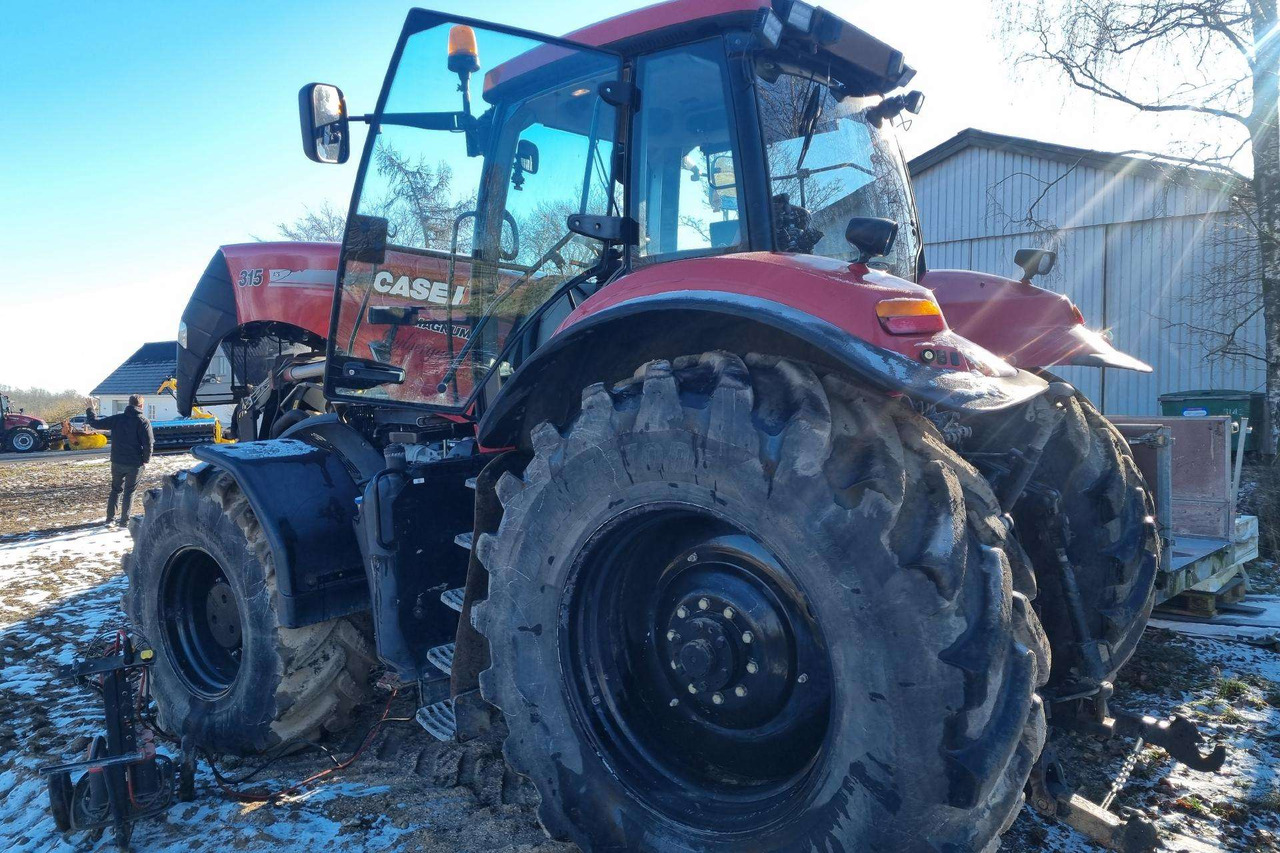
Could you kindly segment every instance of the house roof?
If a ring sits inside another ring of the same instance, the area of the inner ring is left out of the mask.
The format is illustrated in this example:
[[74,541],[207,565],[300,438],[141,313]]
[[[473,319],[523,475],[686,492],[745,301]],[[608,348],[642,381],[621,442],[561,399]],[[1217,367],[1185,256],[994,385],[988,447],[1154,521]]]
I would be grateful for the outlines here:
[[146,342],[91,391],[92,396],[109,395],[154,394],[159,386],[176,371],[177,341]]
[[1176,173],[1185,179],[1217,190],[1229,179],[1211,170],[1162,162],[1147,158],[1081,148],[968,128],[947,140],[910,160],[908,166],[911,176],[916,177],[933,167],[969,148],[981,148],[1041,158],[1074,166],[1079,165],[1109,171],[1143,176],[1153,180],[1168,180]]

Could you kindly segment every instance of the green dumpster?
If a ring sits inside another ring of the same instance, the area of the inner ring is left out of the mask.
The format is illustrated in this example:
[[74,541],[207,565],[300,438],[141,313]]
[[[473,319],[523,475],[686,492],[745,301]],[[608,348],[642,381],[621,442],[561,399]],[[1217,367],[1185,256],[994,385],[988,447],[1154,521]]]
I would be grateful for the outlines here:
[[[1230,416],[1236,432],[1232,450],[1238,449],[1240,440],[1244,440],[1244,451],[1251,453],[1258,453],[1264,422],[1265,398],[1264,393],[1236,390],[1193,390],[1164,394],[1159,397],[1162,415],[1190,417]],[[1248,417],[1248,432],[1245,436],[1238,433],[1241,417]]]

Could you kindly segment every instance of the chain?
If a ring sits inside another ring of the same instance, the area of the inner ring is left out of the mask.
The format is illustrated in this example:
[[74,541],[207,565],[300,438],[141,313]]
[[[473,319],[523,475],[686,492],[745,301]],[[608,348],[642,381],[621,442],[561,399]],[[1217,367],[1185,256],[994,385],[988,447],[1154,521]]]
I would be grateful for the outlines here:
[[1107,795],[1101,803],[1101,807],[1105,810],[1109,810],[1115,799],[1127,782],[1135,767],[1144,744],[1143,737],[1138,737],[1133,749],[1125,760]]

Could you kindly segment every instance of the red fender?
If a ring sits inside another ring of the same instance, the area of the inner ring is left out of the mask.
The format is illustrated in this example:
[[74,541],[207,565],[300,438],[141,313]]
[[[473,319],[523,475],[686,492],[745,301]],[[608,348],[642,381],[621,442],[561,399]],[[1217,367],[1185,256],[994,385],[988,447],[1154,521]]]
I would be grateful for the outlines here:
[[1102,335],[1085,327],[1084,317],[1067,296],[1039,287],[1026,280],[1018,281],[987,273],[957,270],[929,270],[920,282],[933,292],[951,327],[958,333],[1020,368],[1027,369],[1064,365],[1122,368],[1142,372],[1152,372],[1152,366],[1114,348]]

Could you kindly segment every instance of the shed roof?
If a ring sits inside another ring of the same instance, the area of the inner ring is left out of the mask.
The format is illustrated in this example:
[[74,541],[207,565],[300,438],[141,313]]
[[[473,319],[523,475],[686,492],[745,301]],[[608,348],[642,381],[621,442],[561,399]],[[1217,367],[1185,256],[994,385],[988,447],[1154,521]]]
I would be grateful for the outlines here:
[[945,141],[910,160],[907,166],[913,178],[969,148],[981,148],[1041,158],[1074,166],[1078,165],[1157,180],[1169,180],[1175,173],[1199,185],[1218,189],[1229,180],[1224,176],[1211,170],[1162,162],[1148,158],[1081,148],[985,131],[968,127]]
[[91,391],[92,396],[108,395],[153,394],[160,385],[176,372],[177,341],[163,341],[145,343]]

